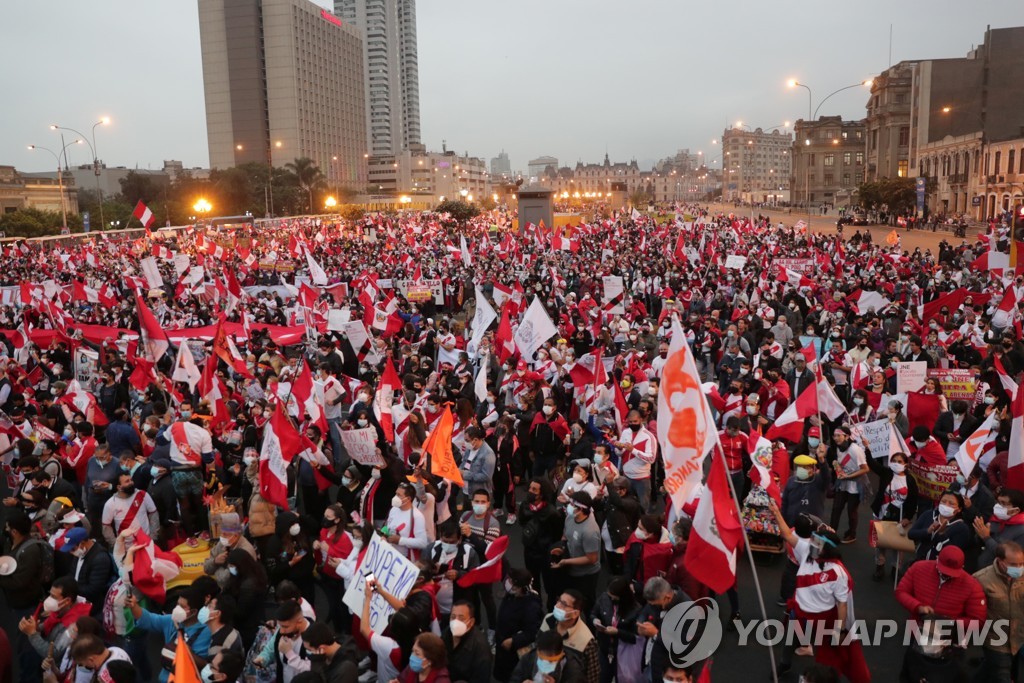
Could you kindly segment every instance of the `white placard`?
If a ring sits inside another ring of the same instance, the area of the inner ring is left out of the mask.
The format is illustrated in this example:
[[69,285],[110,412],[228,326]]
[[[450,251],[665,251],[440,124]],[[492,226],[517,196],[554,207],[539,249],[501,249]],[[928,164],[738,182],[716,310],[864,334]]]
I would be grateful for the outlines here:
[[725,263],[725,267],[731,269],[740,269],[744,268],[747,261],[747,257],[735,254],[728,255]]
[[179,278],[190,266],[190,258],[188,254],[180,254],[180,253],[173,256],[173,262],[176,275]]
[[872,457],[888,460],[890,447],[890,439],[889,420],[887,418],[861,424],[851,425],[851,433],[864,447],[870,449]]
[[341,440],[349,456],[358,463],[369,466],[382,465],[386,464],[383,458],[377,451],[377,430],[373,427],[345,430],[340,430]]
[[624,286],[622,276],[602,276],[604,296],[603,294],[603,302],[606,307],[605,312],[613,314],[617,314],[621,315],[625,313],[624,304]]
[[159,268],[155,258],[150,256],[140,260],[139,265],[148,283],[150,288],[162,288],[164,283],[159,271]]
[[[399,600],[403,600],[411,591],[420,573],[418,568],[378,534],[374,534],[363,558],[342,600],[355,616],[362,617],[365,597],[365,578],[372,573],[379,585]],[[369,628],[375,632],[380,633],[385,629],[394,610],[379,592],[373,592],[371,599],[369,618]]]
[[895,363],[897,378],[897,393],[909,393],[916,392],[924,386],[927,375],[927,363],[923,361],[916,361],[912,362],[903,362]]
[[87,348],[79,347],[75,349],[74,362],[74,366],[75,379],[84,387],[91,387],[96,377],[99,363],[99,356],[98,352]]
[[351,317],[351,313],[350,309],[347,308],[343,309],[330,309],[328,312],[327,324],[330,331],[342,331],[344,327],[344,324],[350,322]]

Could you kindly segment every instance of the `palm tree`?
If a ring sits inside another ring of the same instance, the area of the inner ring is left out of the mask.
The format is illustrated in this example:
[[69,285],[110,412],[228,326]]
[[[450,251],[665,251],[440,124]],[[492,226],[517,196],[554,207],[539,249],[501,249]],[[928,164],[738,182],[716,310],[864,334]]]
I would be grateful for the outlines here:
[[309,204],[309,213],[313,213],[313,192],[321,188],[324,184],[325,180],[325,176],[313,160],[307,157],[298,158],[293,162],[288,163],[284,166],[294,174],[300,187],[307,192]]

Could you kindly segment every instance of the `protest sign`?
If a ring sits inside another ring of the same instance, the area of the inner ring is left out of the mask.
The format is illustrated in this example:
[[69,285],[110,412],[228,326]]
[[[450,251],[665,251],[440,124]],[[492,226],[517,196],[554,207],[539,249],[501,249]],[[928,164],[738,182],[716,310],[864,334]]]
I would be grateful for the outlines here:
[[442,281],[439,279],[431,279],[423,278],[415,283],[409,279],[395,280],[391,281],[401,294],[407,298],[411,287],[415,287],[419,293],[419,288],[429,288],[433,295],[435,304],[440,305],[444,305],[444,293]]
[[139,264],[150,288],[159,288],[163,287],[163,279],[159,271],[159,267],[154,257],[150,256],[140,260]]
[[188,254],[175,254],[173,257],[173,262],[176,276],[180,278],[183,273],[190,268],[190,258]]
[[359,429],[340,430],[341,440],[349,456],[358,463],[369,466],[381,465],[385,464],[383,457],[376,451],[377,431],[373,426]]
[[908,393],[915,392],[922,388],[924,385],[927,374],[927,363],[923,361],[916,361],[912,362],[904,362],[894,363],[897,375],[897,393]]
[[98,352],[88,348],[79,347],[75,349],[74,364],[75,379],[84,387],[90,387],[93,381],[96,377],[99,361],[99,356]]
[[888,418],[850,426],[853,435],[865,448],[869,449],[873,457],[887,460],[890,454],[890,432]]
[[430,300],[434,295],[432,290],[430,287],[418,285],[412,285],[407,289],[406,296],[406,300],[413,302],[420,302]]
[[[361,617],[364,609],[366,577],[372,574],[379,585],[399,600],[404,600],[411,591],[420,573],[415,564],[403,556],[401,552],[377,534],[373,534],[362,560],[344,595],[343,601],[355,616]],[[382,632],[387,626],[394,609],[383,597],[379,591],[371,594],[369,625],[370,629],[377,633]]]
[[747,257],[734,254],[728,255],[725,263],[725,267],[731,269],[742,269],[745,265],[747,261]]
[[968,369],[928,369],[927,377],[937,379],[947,400],[965,400],[969,402],[973,402],[976,391],[976,385],[972,371]]
[[603,285],[605,313],[613,314],[624,314],[624,289],[623,278],[620,276],[602,276]]
[[792,270],[796,272],[807,274],[815,272],[815,264],[813,259],[807,258],[774,258],[773,263],[781,268]]
[[919,495],[923,498],[936,502],[955,480],[960,471],[960,466],[956,463],[938,466],[929,466],[917,460],[911,460],[907,470],[914,479],[917,485]]
[[332,309],[328,311],[328,330],[333,331],[341,331],[345,323],[349,322],[351,318],[351,313],[350,309],[346,308],[344,309]]

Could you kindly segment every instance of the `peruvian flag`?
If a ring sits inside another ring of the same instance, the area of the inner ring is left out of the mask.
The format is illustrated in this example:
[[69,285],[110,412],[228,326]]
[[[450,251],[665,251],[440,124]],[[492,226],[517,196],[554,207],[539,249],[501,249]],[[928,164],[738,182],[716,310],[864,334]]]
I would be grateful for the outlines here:
[[845,407],[836,394],[831,384],[824,377],[820,365],[815,366],[816,391],[818,410],[832,420],[836,420],[847,412]]
[[507,550],[509,543],[509,536],[501,536],[488,545],[485,552],[485,561],[477,567],[470,570],[455,582],[459,587],[464,588],[479,584],[484,585],[496,583],[502,579],[502,560]]
[[395,391],[401,388],[401,381],[389,357],[374,397],[373,406],[374,414],[384,433],[386,439],[389,443],[394,441],[394,430],[393,417],[391,409],[393,404]]
[[155,217],[150,209],[140,200],[139,200],[133,212],[134,217],[140,220],[144,227],[148,229],[155,221]]
[[971,270],[976,272],[987,271],[1002,271],[1010,267],[1010,254],[1001,252],[987,251],[971,262]]
[[78,413],[82,414],[86,420],[95,426],[107,426],[109,421],[104,413],[100,408],[96,399],[93,394],[78,387],[74,390],[71,388],[79,383],[74,382],[57,402],[63,405],[66,418],[71,422],[71,414]]
[[748,449],[751,454],[752,467],[749,472],[751,482],[763,488],[775,501],[778,505],[782,505],[781,492],[772,475],[773,454],[774,450],[771,442],[758,431],[749,434]]
[[714,457],[712,461],[706,487],[699,500],[694,517],[692,532],[684,555],[684,565],[693,577],[717,593],[724,593],[735,585],[737,550],[743,543],[743,533],[736,504],[730,491],[728,476],[723,457]]
[[292,393],[301,409],[309,416],[311,423],[317,425],[320,429],[322,434],[327,434],[328,428],[322,406],[323,396],[317,396],[312,371],[304,358],[301,369],[292,386]]
[[158,362],[170,347],[170,343],[164,330],[151,311],[145,304],[137,290],[136,293],[136,308],[140,326],[140,337],[142,345],[151,361]]
[[1010,377],[1002,363],[1000,357],[996,356],[993,359],[995,368],[1001,384],[1004,389],[1013,401],[1016,397],[1018,389],[1018,384]]
[[[625,421],[629,411],[628,405],[618,382],[613,383],[614,393],[614,416],[617,430],[620,434],[625,428],[626,423]],[[603,363],[599,362],[599,367],[598,372],[604,374],[604,370]]]
[[1007,484],[1009,488],[1020,490],[1024,489],[1024,391],[1018,391],[1012,405],[1012,418],[1009,445]]
[[808,385],[801,392],[788,406],[769,429],[766,434],[767,440],[775,440],[780,439],[795,443],[799,442],[803,435],[804,419],[818,413],[818,398],[816,385]]
[[810,287],[814,285],[814,281],[800,273],[789,269],[781,268],[776,280],[789,284],[795,288],[804,287]]
[[495,343],[500,362],[504,363],[507,359],[515,354],[516,350],[510,318],[509,310],[510,300],[502,308],[502,316],[495,335]]
[[846,302],[855,309],[856,313],[865,314],[872,308],[875,312],[880,312],[891,304],[891,301],[878,292],[868,291],[857,289],[846,297]]
[[179,574],[183,565],[182,559],[177,553],[161,550],[143,530],[137,528],[134,533],[135,537],[134,547],[138,548],[134,555],[134,564],[132,572],[132,584],[147,597],[161,605],[166,598],[166,590],[167,582],[176,578]]
[[211,427],[229,421],[229,412],[225,401],[227,394],[226,388],[220,379],[216,374],[217,362],[215,357],[208,357],[197,385],[200,397],[208,402],[212,413]]
[[285,510],[289,509],[288,502],[288,476],[287,469],[293,458],[306,448],[301,435],[295,428],[283,411],[281,402],[276,402],[274,413],[264,429],[264,438],[259,461],[259,492],[264,499]]
[[1017,298],[1015,292],[1014,287],[1006,287],[1002,298],[998,306],[992,315],[992,324],[995,328],[1000,329],[1008,327],[1013,324],[1013,312],[1017,304]]

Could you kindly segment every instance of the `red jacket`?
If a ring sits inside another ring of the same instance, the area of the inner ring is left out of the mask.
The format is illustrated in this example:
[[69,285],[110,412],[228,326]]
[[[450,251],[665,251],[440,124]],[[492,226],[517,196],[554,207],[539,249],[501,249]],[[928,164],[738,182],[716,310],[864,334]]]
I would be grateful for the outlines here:
[[921,560],[913,564],[900,581],[895,592],[895,597],[916,621],[921,618],[917,611],[920,606],[931,606],[937,616],[958,620],[964,628],[979,624],[987,618],[986,596],[980,583],[972,575],[965,573],[959,577],[946,579],[941,586],[935,560]]
[[932,467],[945,465],[947,461],[946,453],[939,442],[933,437],[929,437],[929,439],[923,447],[918,448],[912,438],[906,440],[911,454],[912,458],[919,460],[926,465]]

